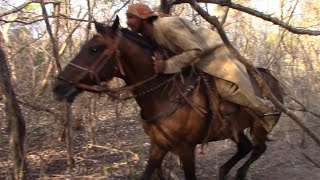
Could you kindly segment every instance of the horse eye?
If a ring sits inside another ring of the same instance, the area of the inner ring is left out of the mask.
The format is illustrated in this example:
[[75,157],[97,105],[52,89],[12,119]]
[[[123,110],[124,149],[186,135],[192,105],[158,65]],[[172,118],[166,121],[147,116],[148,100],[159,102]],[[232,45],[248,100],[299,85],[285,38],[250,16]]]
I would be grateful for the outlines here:
[[106,47],[105,45],[101,45],[99,46],[93,47],[89,49],[89,53],[92,55],[93,55],[104,50]]
[[91,54],[93,54],[99,51],[95,48],[91,48],[90,51]]

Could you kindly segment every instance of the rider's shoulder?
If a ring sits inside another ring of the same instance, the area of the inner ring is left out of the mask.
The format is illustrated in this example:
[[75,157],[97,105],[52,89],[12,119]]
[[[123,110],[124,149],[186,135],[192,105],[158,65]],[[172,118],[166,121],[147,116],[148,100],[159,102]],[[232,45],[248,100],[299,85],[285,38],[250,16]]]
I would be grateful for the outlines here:
[[182,17],[176,16],[167,16],[169,17],[164,17],[158,18],[158,20],[156,22],[158,25],[165,26],[172,24],[180,23],[183,19]]

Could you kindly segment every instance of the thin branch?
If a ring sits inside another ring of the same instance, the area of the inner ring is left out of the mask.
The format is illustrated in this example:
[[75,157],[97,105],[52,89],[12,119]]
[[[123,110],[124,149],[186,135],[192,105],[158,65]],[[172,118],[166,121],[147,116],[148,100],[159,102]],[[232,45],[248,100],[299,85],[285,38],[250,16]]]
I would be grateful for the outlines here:
[[[66,38],[64,43],[62,45],[59,51],[59,56],[63,55],[63,53],[64,53],[69,41],[67,40],[70,40],[75,31],[77,30],[81,23],[79,22],[71,31]],[[84,18],[87,14],[87,13],[84,15]]]
[[62,69],[60,64],[60,60],[59,53],[58,45],[55,38],[54,37],[49,21],[47,12],[45,6],[44,0],[41,0],[41,4],[43,15],[46,25],[48,33],[50,37],[51,42],[53,46],[53,53],[54,57],[58,70],[59,74],[60,73]]
[[[320,31],[318,30],[309,30],[307,29],[294,27],[282,21],[275,17],[268,15],[256,10],[250,9],[252,8],[245,7],[239,4],[233,3],[232,4],[231,0],[198,0],[197,2],[205,3],[209,3],[218,4],[222,6],[226,6],[230,8],[238,10],[249,14],[260,18],[273,23],[282,27],[293,33],[298,34],[303,34],[316,36],[320,35]],[[191,1],[185,0],[176,0],[171,3],[175,4],[188,3]]]
[[90,0],[87,0],[88,14],[88,22],[86,27],[86,31],[85,38],[86,36],[85,40],[88,40],[89,38],[91,28],[92,14],[93,9],[95,4],[95,0],[93,3],[93,5],[91,5]]
[[113,15],[111,16],[110,20],[112,20],[116,14],[122,10],[130,1],[131,0],[128,0],[123,4],[124,5],[114,11]]
[[28,21],[14,20],[6,20],[0,19],[0,22],[9,23],[18,23],[26,25],[34,24],[35,23],[43,20],[45,19],[39,19],[32,21],[30,21],[26,22]]
[[288,96],[288,97],[298,104],[301,108],[302,109],[297,109],[291,108],[289,109],[300,111],[307,112],[315,116],[320,118],[320,114],[317,113],[309,110],[298,100],[297,99],[290,96]]
[[[270,67],[275,60],[276,58],[277,52],[278,54],[278,49],[280,48],[280,44],[281,44],[286,34],[286,31],[284,30],[281,32],[280,33],[279,38],[274,50],[272,53],[271,57],[268,60],[268,65],[265,67],[269,68],[270,68]],[[286,23],[288,24],[291,19],[292,18],[297,6],[299,1],[297,0],[292,10]]]
[[170,10],[172,6],[172,3],[170,1],[166,0],[161,0],[160,7],[159,11],[166,14],[170,14]]
[[277,99],[270,90],[269,88],[261,77],[256,68],[254,67],[250,61],[249,61],[239,53],[237,49],[231,44],[222,27],[217,17],[213,16],[210,16],[207,12],[203,10],[195,0],[190,0],[189,2],[190,4],[202,17],[215,26],[218,32],[224,43],[229,50],[234,56],[236,58],[243,64],[245,65],[247,69],[253,76],[256,80],[264,95],[269,99],[270,99],[275,106],[284,113],[286,114],[297,124],[316,142],[319,147],[320,145],[320,140],[314,132],[313,132],[307,127],[302,123],[298,116],[296,116],[293,112],[288,109],[280,102]]
[[[10,10],[0,13],[0,17],[1,17],[11,14],[15,13],[20,11],[26,7],[30,4],[34,3],[38,3],[42,2],[39,0],[31,0],[31,1],[23,3],[23,4],[19,6],[14,8],[15,9]],[[45,4],[54,3],[52,4],[61,3],[59,0],[45,0],[44,3]]]
[[26,48],[30,45],[41,39],[46,33],[45,32],[41,33],[41,34],[38,38],[34,39],[30,42],[27,43],[13,54],[11,55],[11,59],[12,58],[18,54],[20,53]]
[[[28,25],[33,24],[37,22],[45,20],[42,18],[39,19],[37,19],[32,21],[28,21],[14,20],[6,20],[0,19],[0,22],[9,23],[20,23],[26,25]],[[58,16],[48,16],[48,18],[57,18],[57,17],[61,19],[65,19],[70,20],[82,22],[88,22],[88,20],[75,18],[68,17],[65,15],[61,14]]]
[[30,109],[41,112],[45,112],[51,114],[60,119],[61,117],[62,119],[62,115],[46,107],[42,107],[44,106],[38,104],[34,102],[30,102],[26,100],[21,98],[20,96],[18,100],[17,100],[19,104],[20,104],[28,108],[32,108]]
[[225,24],[229,11],[229,7],[228,7],[224,10],[224,14],[222,18],[221,19],[221,23],[222,25]]

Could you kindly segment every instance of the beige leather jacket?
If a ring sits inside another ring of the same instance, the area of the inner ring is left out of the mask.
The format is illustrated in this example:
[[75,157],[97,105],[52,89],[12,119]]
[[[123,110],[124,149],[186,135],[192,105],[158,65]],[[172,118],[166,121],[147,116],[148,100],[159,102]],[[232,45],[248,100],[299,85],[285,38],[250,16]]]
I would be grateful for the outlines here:
[[174,52],[176,55],[170,58],[166,62],[166,67],[164,71],[167,74],[179,72],[182,68],[192,64],[207,73],[217,77],[237,84],[241,89],[246,91],[246,88],[252,88],[246,69],[243,64],[233,57],[232,55],[224,45],[218,33],[206,28],[198,26],[187,20],[180,17],[162,17],[154,21],[154,30],[153,35],[156,42]]

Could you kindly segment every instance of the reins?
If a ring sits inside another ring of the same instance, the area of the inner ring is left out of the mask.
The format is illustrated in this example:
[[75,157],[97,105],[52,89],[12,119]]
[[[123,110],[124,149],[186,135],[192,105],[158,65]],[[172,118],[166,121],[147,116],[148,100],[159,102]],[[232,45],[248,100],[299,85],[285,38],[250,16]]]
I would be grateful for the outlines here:
[[[117,65],[113,68],[119,71],[120,75],[124,76],[126,75],[122,64],[120,58],[120,51],[118,47],[122,35],[121,31],[118,31],[116,42],[111,45],[111,48],[104,50],[104,51],[96,62],[89,68],[83,67],[74,63],[70,62],[66,64],[82,70],[79,76],[73,81],[68,80],[61,76],[56,77],[74,86],[83,90],[95,93],[106,93],[114,99],[120,101],[126,100],[147,94],[159,88],[172,80],[174,78],[170,78],[154,87],[137,95],[124,97],[121,97],[121,94],[128,94],[128,92],[133,90],[138,87],[151,81],[157,78],[159,74],[155,74],[150,77],[146,79],[129,86],[125,86],[117,88],[112,89],[105,85],[101,85],[100,79],[98,75],[101,70],[110,59],[115,58],[116,64]],[[91,85],[79,82],[83,78],[89,73],[90,78],[96,80],[96,85]]]
[[[135,98],[143,96],[154,91],[171,82],[172,82],[180,97],[176,100],[175,107],[167,112],[163,112],[155,116],[151,119],[158,119],[163,118],[175,112],[184,102],[190,105],[199,115],[204,116],[207,112],[196,104],[190,100],[188,96],[192,93],[195,88],[195,82],[191,85],[186,89],[182,90],[178,85],[177,80],[178,73],[167,78],[163,81],[152,87],[146,90],[130,96],[129,92],[133,91],[136,88],[153,81],[159,77],[159,74],[154,74],[146,79],[140,81],[134,84],[128,86],[124,86],[116,88],[110,88],[106,85],[102,84],[100,80],[99,74],[106,64],[106,63],[112,59],[114,60],[114,70],[118,70],[119,74],[123,77],[127,76],[126,75],[121,59],[121,53],[119,47],[120,40],[122,36],[122,32],[118,31],[115,42],[111,44],[109,42],[108,47],[100,56],[97,61],[93,63],[91,67],[87,68],[71,62],[67,64],[83,71],[79,75],[74,81],[70,81],[61,76],[58,76],[58,79],[65,81],[77,88],[87,91],[95,93],[105,93],[109,95],[112,99],[118,102],[124,101]],[[87,84],[80,82],[88,73],[90,78],[95,80],[96,85]],[[199,82],[199,78],[198,80],[196,82]]]

